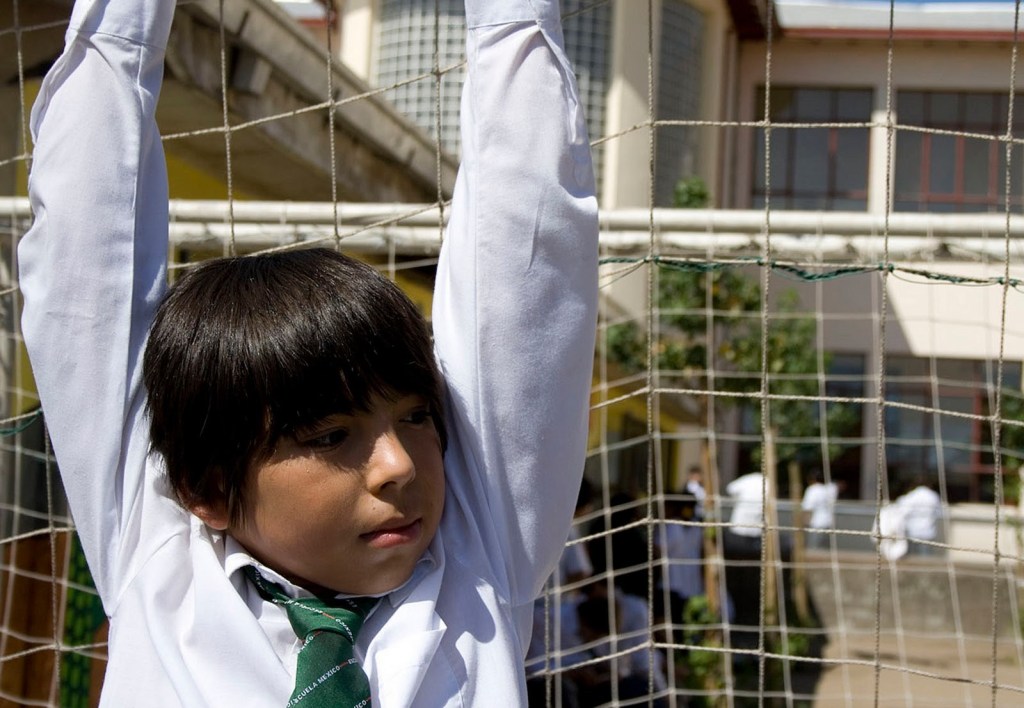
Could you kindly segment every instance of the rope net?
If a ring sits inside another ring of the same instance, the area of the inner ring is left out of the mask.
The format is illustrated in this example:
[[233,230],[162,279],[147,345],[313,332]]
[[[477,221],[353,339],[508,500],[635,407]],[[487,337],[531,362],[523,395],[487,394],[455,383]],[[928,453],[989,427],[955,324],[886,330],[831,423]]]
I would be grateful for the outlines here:
[[[1024,643],[1020,618],[1024,323],[1022,108],[1017,89],[1018,5],[953,3],[941,10],[871,1],[855,13],[840,4],[562,0],[566,41],[587,109],[602,205],[601,317],[595,351],[590,446],[575,524],[559,568],[535,608],[534,636],[526,663],[532,706],[998,706],[1024,702]],[[196,0],[178,4],[160,115],[172,184],[171,277],[208,257],[331,244],[369,261],[397,280],[426,311],[457,160],[457,101],[462,82],[463,17],[457,0],[383,0],[361,3]],[[70,5],[62,0],[0,1],[0,230],[0,705],[95,705],[102,685],[107,627],[67,510],[20,333],[16,246],[32,221],[24,195],[31,151],[26,119],[41,78],[60,51]]]

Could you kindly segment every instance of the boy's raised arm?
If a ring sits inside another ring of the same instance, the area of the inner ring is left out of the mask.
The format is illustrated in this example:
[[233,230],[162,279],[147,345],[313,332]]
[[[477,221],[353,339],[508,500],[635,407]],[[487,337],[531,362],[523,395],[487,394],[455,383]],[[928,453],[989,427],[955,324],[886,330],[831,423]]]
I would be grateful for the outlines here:
[[175,4],[173,0],[78,0],[73,12],[64,52],[45,79],[31,117],[35,148],[29,187],[35,222],[19,247],[20,284],[24,297],[23,330],[48,426],[78,531],[97,585],[109,613],[118,590],[118,558],[126,522],[143,480],[148,443],[140,392],[141,352],[153,313],[164,289],[167,240],[167,190],[163,153],[154,115],[163,69],[163,55]]
[[462,102],[462,164],[456,186],[450,224],[439,267],[433,319],[438,350],[450,390],[453,445],[446,460],[449,482],[465,493],[456,496],[467,508],[446,510],[480,520],[485,543],[508,565],[495,570],[506,579],[513,604],[530,602],[553,567],[567,535],[584,462],[596,316],[597,214],[590,149],[573,73],[564,52],[558,0],[467,0],[468,74]]

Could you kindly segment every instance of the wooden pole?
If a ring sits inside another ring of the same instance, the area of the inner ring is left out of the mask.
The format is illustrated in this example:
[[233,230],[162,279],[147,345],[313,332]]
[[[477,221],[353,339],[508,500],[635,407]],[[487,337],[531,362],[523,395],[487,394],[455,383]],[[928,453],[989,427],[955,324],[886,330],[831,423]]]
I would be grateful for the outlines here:
[[790,460],[787,466],[795,530],[793,539],[792,558],[793,600],[799,626],[807,627],[811,625],[811,616],[807,588],[806,570],[804,566],[806,561],[805,548],[805,516],[801,505],[802,499],[802,488],[800,464],[795,460]]
[[[722,560],[719,553],[717,539],[719,532],[715,525],[706,529],[703,535],[705,592],[710,612],[717,617],[722,617],[719,587],[720,582],[719,575]],[[719,490],[717,469],[712,463],[710,445],[705,441],[702,451],[702,466],[705,488],[704,517],[706,521],[718,521],[717,499]]]
[[766,574],[765,578],[764,617],[766,626],[776,626],[778,622],[778,592],[775,572],[776,562],[779,557],[779,537],[777,508],[775,497],[777,486],[775,433],[774,429],[768,428],[764,447],[766,476],[763,504],[765,529],[762,539],[764,546],[764,561],[761,572]]

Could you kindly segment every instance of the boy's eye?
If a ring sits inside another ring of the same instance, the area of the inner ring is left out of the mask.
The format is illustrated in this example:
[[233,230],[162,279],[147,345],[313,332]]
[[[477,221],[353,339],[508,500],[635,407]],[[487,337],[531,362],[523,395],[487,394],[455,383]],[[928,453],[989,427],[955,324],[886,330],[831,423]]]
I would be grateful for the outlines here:
[[429,408],[425,407],[421,408],[417,408],[406,415],[402,420],[407,423],[418,425],[426,423],[431,420],[431,413]]
[[327,449],[335,447],[344,442],[348,435],[348,431],[342,428],[338,428],[320,432],[314,435],[302,438],[298,440],[299,444],[305,447],[316,449]]

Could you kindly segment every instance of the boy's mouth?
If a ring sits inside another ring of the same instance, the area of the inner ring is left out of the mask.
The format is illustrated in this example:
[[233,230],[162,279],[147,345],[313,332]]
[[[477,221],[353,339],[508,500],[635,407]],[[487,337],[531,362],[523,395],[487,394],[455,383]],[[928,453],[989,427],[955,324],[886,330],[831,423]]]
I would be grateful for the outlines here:
[[386,525],[373,531],[360,535],[371,547],[383,549],[390,548],[414,542],[419,539],[422,532],[422,519],[417,519],[410,523],[402,525]]

